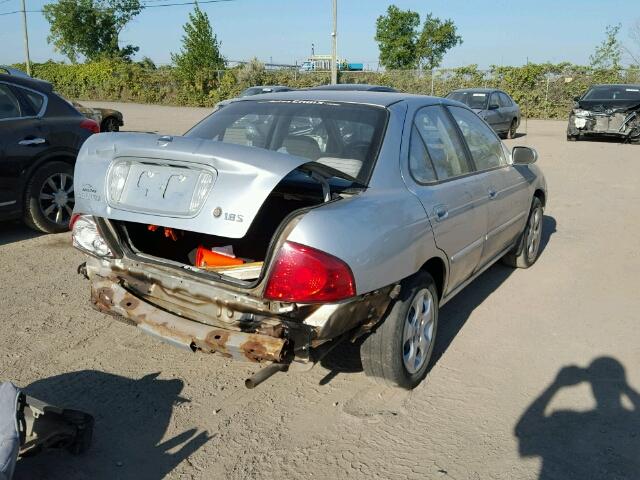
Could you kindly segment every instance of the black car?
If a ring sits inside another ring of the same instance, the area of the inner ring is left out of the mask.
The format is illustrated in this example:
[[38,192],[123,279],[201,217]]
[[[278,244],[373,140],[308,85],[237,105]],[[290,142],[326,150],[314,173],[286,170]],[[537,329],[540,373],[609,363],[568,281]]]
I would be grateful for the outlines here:
[[82,144],[91,134],[99,132],[99,125],[93,120],[86,118],[64,99],[54,93],[50,83],[34,79],[0,73],[0,220],[22,218],[28,226],[46,233],[64,232],[68,227],[75,201],[73,179],[74,165],[78,151]]
[[582,96],[574,98],[575,104],[570,114],[567,131],[567,140],[572,141],[587,137],[600,136],[612,137],[635,143],[640,143],[640,85],[622,84],[601,84],[592,86]]

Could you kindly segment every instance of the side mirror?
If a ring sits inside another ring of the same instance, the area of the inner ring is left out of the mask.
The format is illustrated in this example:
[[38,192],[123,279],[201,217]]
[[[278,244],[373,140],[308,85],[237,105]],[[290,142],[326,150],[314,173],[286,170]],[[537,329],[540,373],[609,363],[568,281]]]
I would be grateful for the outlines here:
[[576,102],[580,101],[581,97],[580,96],[576,96],[572,98],[574,99],[573,100]]
[[490,104],[489,106],[489,110],[496,110],[500,108],[498,104]]
[[538,154],[536,150],[532,148],[524,146],[515,146],[512,151],[512,156],[513,164],[520,165],[526,165],[531,164],[536,162],[538,158]]

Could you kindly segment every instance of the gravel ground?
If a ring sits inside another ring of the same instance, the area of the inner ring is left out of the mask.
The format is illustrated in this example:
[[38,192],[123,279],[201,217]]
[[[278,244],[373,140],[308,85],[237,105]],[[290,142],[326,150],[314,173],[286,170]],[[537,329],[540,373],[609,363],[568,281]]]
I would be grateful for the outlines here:
[[[355,348],[343,348],[308,373],[278,374],[256,390],[245,390],[243,381],[255,368],[214,356],[189,354],[161,343],[90,309],[87,283],[75,271],[83,256],[71,248],[69,234],[40,236],[17,224],[0,222],[0,373],[42,400],[88,411],[96,417],[94,444],[85,456],[73,457],[63,452],[51,452],[18,462],[17,479],[299,478],[468,479],[603,479],[640,478],[640,396],[640,338],[637,322],[640,305],[640,256],[638,252],[640,188],[640,147],[606,142],[566,142],[564,122],[529,121],[526,133],[510,143],[535,146],[548,179],[550,197],[545,214],[543,250],[534,268],[516,271],[496,264],[443,308],[435,360],[427,380],[412,392],[382,388],[364,376]],[[109,103],[125,113],[125,129],[182,133],[209,110]]]

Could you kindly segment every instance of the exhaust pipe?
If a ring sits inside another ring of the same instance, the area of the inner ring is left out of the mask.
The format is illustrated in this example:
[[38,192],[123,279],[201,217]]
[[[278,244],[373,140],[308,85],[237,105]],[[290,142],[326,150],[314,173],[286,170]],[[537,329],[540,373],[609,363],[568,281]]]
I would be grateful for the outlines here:
[[245,380],[245,385],[247,389],[252,389],[256,387],[279,371],[285,371],[289,368],[289,364],[279,363],[273,363],[258,371],[250,377]]

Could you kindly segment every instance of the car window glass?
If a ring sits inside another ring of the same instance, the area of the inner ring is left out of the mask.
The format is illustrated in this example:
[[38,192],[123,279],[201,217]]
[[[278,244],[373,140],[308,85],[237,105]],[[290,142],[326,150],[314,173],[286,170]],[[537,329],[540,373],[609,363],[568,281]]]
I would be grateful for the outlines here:
[[40,94],[30,90],[22,89],[21,90],[22,93],[27,100],[33,111],[37,115],[42,108],[44,101],[44,97]]
[[430,106],[421,109],[417,112],[414,122],[428,153],[436,173],[438,180],[443,180],[468,173],[473,171],[464,152],[464,148],[453,125],[443,109],[438,106]]
[[466,109],[452,106],[449,109],[460,128],[470,150],[475,164],[478,170],[484,170],[506,164],[506,159],[503,153],[502,144],[490,127],[480,120],[478,116],[472,112]]
[[265,115],[249,114],[240,117],[232,123],[218,135],[212,139],[230,143],[261,148],[265,148],[267,137],[272,120],[272,115]]
[[435,172],[429,155],[419,133],[414,125],[412,129],[410,142],[409,161],[410,170],[415,180],[421,183],[428,183],[437,180]]
[[15,95],[11,91],[7,85],[0,84],[0,119],[17,118],[21,116],[21,111],[19,102]]
[[497,92],[493,92],[490,97],[489,106],[494,105],[498,105],[496,106],[501,107],[501,104],[498,93]]
[[295,116],[291,118],[287,135],[277,150],[281,152],[316,160],[322,156],[327,150],[328,135],[326,126],[321,118],[308,116]]
[[499,96],[500,94],[501,103],[503,107],[510,107],[512,106],[512,102],[509,96],[504,93],[500,93]]
[[372,106],[334,102],[302,102],[287,100],[246,100],[231,103],[217,110],[186,133],[187,137],[196,137],[277,151],[281,153],[298,156],[326,165],[357,179],[360,183],[367,184],[374,166],[384,134],[388,112],[384,109]]

